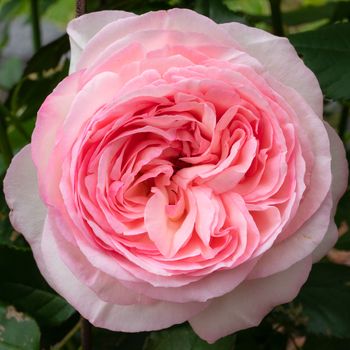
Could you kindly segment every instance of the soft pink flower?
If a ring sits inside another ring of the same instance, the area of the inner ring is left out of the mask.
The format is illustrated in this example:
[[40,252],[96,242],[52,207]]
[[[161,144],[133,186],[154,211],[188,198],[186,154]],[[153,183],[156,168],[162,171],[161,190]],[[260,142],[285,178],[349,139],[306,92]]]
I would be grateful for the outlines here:
[[92,13],[73,20],[68,27],[72,47],[71,74],[59,84],[40,109],[31,145],[26,147],[14,158],[5,180],[6,199],[12,211],[12,224],[30,243],[40,270],[51,286],[93,324],[114,330],[131,332],[160,329],[188,320],[197,334],[210,342],[235,331],[256,325],[276,305],[293,300],[308,275],[313,261],[322,257],[338,238],[333,218],[336,205],[346,186],[347,170],[343,146],[335,133],[322,119],[322,95],[316,78],[298,57],[288,40],[238,23],[219,25],[207,18],[188,10],[175,9],[150,13],[140,16],[118,11]]

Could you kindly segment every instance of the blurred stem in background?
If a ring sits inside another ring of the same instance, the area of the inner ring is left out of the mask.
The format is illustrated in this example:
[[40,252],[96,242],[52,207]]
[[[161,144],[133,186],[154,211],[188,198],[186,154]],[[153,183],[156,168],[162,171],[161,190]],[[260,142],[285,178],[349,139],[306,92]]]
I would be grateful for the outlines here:
[[5,121],[6,115],[6,110],[0,103],[0,147],[3,158],[6,165],[9,166],[10,163],[13,156],[13,154],[9,140],[7,130],[6,119]]
[[31,16],[32,34],[34,50],[38,51],[41,46],[41,31],[40,24],[39,9],[39,5],[38,0],[31,0]]
[[269,0],[270,4],[272,25],[274,34],[280,36],[284,36],[284,32],[282,20],[281,5],[281,0]]
[[92,350],[92,325],[86,319],[82,318],[81,319],[81,333],[82,349],[85,350]]
[[81,322],[79,319],[79,321],[69,332],[61,341],[52,347],[52,350],[59,350],[63,349],[75,334],[80,330],[81,326]]
[[347,129],[349,112],[349,105],[345,104],[342,107],[340,121],[338,131],[339,136],[344,142],[345,133]]
[[78,17],[86,13],[87,9],[87,1],[85,0],[77,0],[76,3],[76,17]]

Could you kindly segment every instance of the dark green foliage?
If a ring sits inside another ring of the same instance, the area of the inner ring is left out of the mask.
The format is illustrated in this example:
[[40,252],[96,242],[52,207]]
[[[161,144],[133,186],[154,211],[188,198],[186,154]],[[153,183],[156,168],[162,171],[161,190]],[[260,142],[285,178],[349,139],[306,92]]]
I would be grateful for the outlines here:
[[156,332],[152,332],[147,339],[143,350],[164,350],[162,349],[175,350],[179,349],[186,350],[230,350],[233,348],[235,341],[235,336],[233,335],[223,338],[219,340],[213,344],[209,344],[203,340],[198,337],[186,323],[184,325],[173,327],[169,329],[161,331]]
[[60,324],[65,321],[75,313],[74,309],[55,293],[51,289],[41,275],[33,258],[31,251],[6,247],[0,245],[0,300],[4,300],[16,306],[19,310],[24,311],[34,317],[40,325],[49,326],[55,326]]
[[0,302],[0,350],[38,350],[40,342],[40,331],[38,326],[34,320],[27,315],[19,312],[11,305],[6,305]]
[[303,350],[346,350],[350,349],[350,339],[339,339],[330,337],[318,336],[320,337],[313,336],[309,336],[306,340],[306,341],[303,347]]
[[311,333],[344,338],[350,336],[350,267],[326,263],[320,263],[314,265],[311,273],[306,284],[304,285],[295,301],[295,304],[300,303],[305,320],[306,330]]
[[290,35],[289,38],[296,49],[302,56],[305,62],[316,75],[320,83],[322,90],[327,97],[337,100],[350,100],[350,94],[350,23],[337,23],[316,30]]
[[24,76],[32,73],[43,73],[47,71],[51,70],[58,66],[62,59],[62,56],[68,53],[69,49],[69,40],[67,35],[65,34],[53,41],[47,45],[40,48],[32,57],[27,63],[26,67],[24,71]]

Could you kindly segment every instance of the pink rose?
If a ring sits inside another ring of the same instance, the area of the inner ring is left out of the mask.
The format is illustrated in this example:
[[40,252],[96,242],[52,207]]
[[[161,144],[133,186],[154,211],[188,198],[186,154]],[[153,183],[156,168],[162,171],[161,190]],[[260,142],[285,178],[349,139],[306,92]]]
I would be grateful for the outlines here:
[[113,330],[132,332],[160,329],[188,320],[196,333],[210,342],[235,331],[256,325],[276,305],[293,300],[308,276],[312,262],[322,257],[337,239],[337,230],[333,220],[336,205],[346,186],[347,170],[343,146],[335,133],[322,119],[322,94],[315,76],[303,63],[287,40],[238,23],[218,24],[192,11],[176,9],[139,15],[117,11],[105,11],[86,15],[72,21],[68,27],[72,48],[71,72],[45,101],[40,110],[31,143],[14,158],[5,180],[6,199],[12,211],[12,224],[30,243],[41,272],[53,288],[95,325]]

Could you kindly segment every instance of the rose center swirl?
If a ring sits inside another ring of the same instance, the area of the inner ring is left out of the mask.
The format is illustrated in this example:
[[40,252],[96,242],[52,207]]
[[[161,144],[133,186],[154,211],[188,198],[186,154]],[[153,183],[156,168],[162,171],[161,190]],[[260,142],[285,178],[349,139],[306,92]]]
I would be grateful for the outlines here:
[[[104,107],[85,126],[84,136],[77,141],[74,147],[78,155],[74,168],[74,195],[83,219],[80,224],[100,246],[139,265],[146,260],[174,273],[185,273],[189,266],[199,274],[218,269],[231,268],[259,254],[272,244],[285,220],[284,216],[291,210],[295,198],[296,182],[290,180],[295,170],[295,141],[290,124],[274,120],[262,110],[258,110],[241,97],[240,103],[229,102],[226,109],[201,97],[178,93],[175,97],[147,98],[140,105],[131,100],[118,107]],[[129,114],[122,114],[126,108]]]

